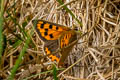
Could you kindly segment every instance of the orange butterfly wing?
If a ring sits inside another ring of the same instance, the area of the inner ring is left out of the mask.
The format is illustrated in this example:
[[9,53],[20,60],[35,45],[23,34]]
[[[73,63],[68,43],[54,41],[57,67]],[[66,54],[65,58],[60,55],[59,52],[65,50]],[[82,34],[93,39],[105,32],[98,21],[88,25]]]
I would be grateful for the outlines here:
[[68,50],[63,50],[61,51],[61,55],[57,53],[55,54],[51,54],[53,53],[59,49],[59,48],[61,49],[65,47],[72,42],[77,39],[77,37],[75,31],[70,29],[70,28],[60,25],[46,21],[42,20],[34,20],[33,23],[35,27],[36,31],[41,39],[42,40],[44,41],[44,50],[45,52],[52,61],[56,61],[61,64],[63,63],[67,56],[70,51],[69,49],[73,48],[72,47],[71,45]]
[[33,23],[35,23],[36,27],[35,28],[40,37],[43,41],[50,40],[56,40],[61,36],[62,32],[72,30],[68,28],[61,25],[55,24],[47,21],[41,20],[34,20]]

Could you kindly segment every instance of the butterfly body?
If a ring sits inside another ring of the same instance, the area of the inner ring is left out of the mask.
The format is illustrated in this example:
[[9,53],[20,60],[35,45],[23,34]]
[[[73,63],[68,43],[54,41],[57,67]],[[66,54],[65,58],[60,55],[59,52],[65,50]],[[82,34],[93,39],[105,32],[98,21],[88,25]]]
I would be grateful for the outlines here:
[[[34,20],[33,23],[35,27],[35,29],[38,34],[40,38],[44,43],[44,51],[48,57],[52,60],[50,61],[54,61],[58,62],[59,65],[63,64],[64,61],[68,55],[72,48],[75,44],[73,44],[69,46],[67,46],[73,42],[73,41],[77,40],[77,33],[73,30],[67,27],[57,24],[42,20]],[[59,52],[56,52],[57,51]]]

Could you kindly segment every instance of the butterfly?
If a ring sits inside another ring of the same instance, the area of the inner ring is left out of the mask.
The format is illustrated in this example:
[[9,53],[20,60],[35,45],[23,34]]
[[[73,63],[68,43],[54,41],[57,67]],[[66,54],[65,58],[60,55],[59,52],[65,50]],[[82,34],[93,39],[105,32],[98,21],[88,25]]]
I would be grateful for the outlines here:
[[70,44],[76,40],[77,40],[77,35],[76,31],[65,26],[61,25],[46,21],[42,20],[34,20],[32,21],[35,29],[40,38],[44,43],[44,48],[43,46],[44,52],[48,57],[50,60],[54,62],[55,60],[58,64],[59,65],[63,65],[65,60],[69,54],[73,47],[76,43],[75,43],[71,45]]

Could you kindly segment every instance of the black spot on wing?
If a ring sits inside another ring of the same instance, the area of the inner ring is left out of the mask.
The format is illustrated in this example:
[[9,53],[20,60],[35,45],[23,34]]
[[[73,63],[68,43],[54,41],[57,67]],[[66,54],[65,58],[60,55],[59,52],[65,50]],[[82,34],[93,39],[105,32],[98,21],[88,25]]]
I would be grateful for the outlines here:
[[44,32],[44,35],[47,36],[48,34],[48,32]]
[[58,30],[60,28],[56,26],[56,30]]
[[49,25],[49,29],[52,29],[53,26],[51,25]]
[[53,38],[53,35],[52,34],[48,35],[51,37],[49,38]]
[[43,22],[40,27],[41,28],[43,29],[45,24],[47,23]]
[[64,46],[67,46],[67,44],[64,44]]
[[48,32],[48,29],[45,29],[45,32]]
[[44,24],[40,24],[42,25],[39,27],[43,29],[44,28]]

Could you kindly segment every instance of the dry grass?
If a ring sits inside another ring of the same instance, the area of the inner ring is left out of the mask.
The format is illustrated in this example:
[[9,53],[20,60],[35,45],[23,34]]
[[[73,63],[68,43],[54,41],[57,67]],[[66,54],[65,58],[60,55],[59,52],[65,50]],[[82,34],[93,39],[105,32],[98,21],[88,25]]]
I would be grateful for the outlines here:
[[22,56],[22,59],[20,67],[18,68],[14,78],[15,80],[24,78],[26,79],[31,78],[28,80],[34,80],[38,79],[43,80],[52,80],[53,78],[52,72],[50,66],[51,68],[51,66],[47,64],[43,65],[42,63],[44,63],[49,62],[47,58],[43,56],[42,44],[38,37],[35,33],[32,35],[33,30],[33,26],[31,22],[32,20],[37,19],[41,19],[56,23],[57,23],[68,26],[72,26],[73,24],[77,25],[79,29],[83,34],[89,30],[93,27],[95,27],[89,32],[90,33],[81,38],[78,43],[71,52],[68,58],[65,62],[67,65],[64,67],[68,67],[63,70],[58,71],[58,78],[61,80],[65,79],[66,80],[119,80],[120,78],[120,23],[120,0],[74,0],[70,2],[70,0],[64,0],[64,2],[73,13],[74,13],[75,17],[81,21],[83,26],[81,28],[80,25],[76,20],[72,18],[72,17],[69,13],[64,10],[62,6],[60,7],[59,3],[55,0],[14,0],[5,0],[4,27],[3,31],[4,37],[4,48],[2,57],[2,61],[0,64],[0,78],[3,79],[7,79],[13,66],[21,51],[24,46],[27,39],[26,34],[31,38],[31,43],[29,43],[28,47],[24,55],[24,59]]

